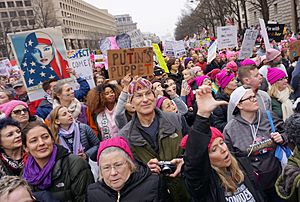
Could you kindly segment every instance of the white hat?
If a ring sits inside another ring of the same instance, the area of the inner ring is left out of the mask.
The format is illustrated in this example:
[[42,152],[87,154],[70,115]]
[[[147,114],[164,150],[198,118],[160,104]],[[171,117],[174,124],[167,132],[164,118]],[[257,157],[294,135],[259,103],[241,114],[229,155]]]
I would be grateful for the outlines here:
[[252,91],[252,89],[245,89],[244,86],[239,86],[241,87],[236,88],[232,93],[230,96],[229,105],[232,110],[233,108],[232,112],[233,114],[234,110],[239,103],[242,98],[248,91]]

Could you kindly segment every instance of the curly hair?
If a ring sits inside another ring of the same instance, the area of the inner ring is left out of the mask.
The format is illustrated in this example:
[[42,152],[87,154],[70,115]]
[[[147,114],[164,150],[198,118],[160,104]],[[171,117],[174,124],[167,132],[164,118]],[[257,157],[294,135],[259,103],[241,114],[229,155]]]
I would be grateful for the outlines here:
[[297,144],[296,138],[297,139],[299,140],[300,135],[300,113],[296,113],[292,115],[285,121],[284,125],[285,131],[285,132],[287,135],[289,141],[293,143]]
[[115,95],[115,102],[117,102],[120,92],[120,90],[118,86],[111,84],[107,83],[105,84],[101,84],[90,90],[87,96],[87,101],[86,103],[92,115],[93,116],[94,116],[104,111],[106,105],[104,95],[105,90],[108,86],[110,88],[114,91]]

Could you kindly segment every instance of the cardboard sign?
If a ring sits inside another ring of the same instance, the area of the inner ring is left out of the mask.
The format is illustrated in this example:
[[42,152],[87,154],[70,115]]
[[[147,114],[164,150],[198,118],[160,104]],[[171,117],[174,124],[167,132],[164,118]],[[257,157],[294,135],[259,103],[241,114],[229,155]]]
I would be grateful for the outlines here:
[[232,48],[237,47],[238,43],[237,42],[237,27],[235,26],[225,26],[223,27],[217,27],[217,32],[218,44],[218,48],[219,50],[225,48]]
[[67,51],[69,67],[73,68],[76,72],[79,77],[86,79],[91,89],[95,87],[95,83],[93,77],[93,73],[90,56],[89,51],[88,49],[81,49],[77,50],[71,50]]
[[289,56],[292,61],[294,61],[295,58],[299,56],[300,56],[300,40],[298,40],[289,44],[289,52],[290,52]]
[[207,62],[209,63],[215,58],[217,53],[216,54],[217,48],[217,43],[218,45],[217,41],[219,40],[215,40],[215,42],[213,42],[213,44],[209,47],[208,52]]
[[116,42],[119,48],[122,49],[131,48],[131,39],[129,35],[124,33],[123,34],[117,35],[116,38]]
[[137,75],[142,76],[153,75],[153,51],[152,47],[149,47],[145,48],[138,48],[126,49],[112,50],[108,50],[108,67],[109,79],[114,80],[118,79],[122,79],[124,77],[130,72],[132,77],[133,76]]
[[252,56],[253,52],[253,48],[255,44],[258,33],[258,30],[255,30],[247,29],[244,35],[244,38],[242,44],[240,53],[239,58],[240,59],[250,58]]
[[160,66],[164,71],[165,73],[169,73],[169,70],[165,62],[164,57],[163,57],[160,49],[158,45],[159,44],[154,43],[152,44],[154,52],[156,56],[156,58]]
[[265,46],[266,48],[266,50],[271,48],[269,41],[268,35],[267,32],[265,25],[265,23],[263,19],[259,19],[259,23],[260,23],[261,30],[260,32],[263,37]]
[[269,40],[273,41],[274,40],[277,42],[282,42],[280,41],[284,39],[284,31],[285,25],[283,24],[267,24],[266,27],[269,39]]
[[138,29],[139,30],[134,30],[126,33],[130,36],[131,40],[131,48],[145,47],[144,40],[143,36],[140,30]]

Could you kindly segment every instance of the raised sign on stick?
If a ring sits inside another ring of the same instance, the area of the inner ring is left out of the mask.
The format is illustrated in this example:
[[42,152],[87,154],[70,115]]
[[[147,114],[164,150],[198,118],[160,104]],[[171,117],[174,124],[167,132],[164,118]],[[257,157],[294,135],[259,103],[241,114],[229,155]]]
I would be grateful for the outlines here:
[[108,50],[108,68],[109,78],[113,80],[118,79],[120,79],[124,77],[129,73],[133,76],[137,75],[142,76],[154,75],[153,74],[153,51],[152,47],[147,47],[143,48],[122,49],[116,50]]

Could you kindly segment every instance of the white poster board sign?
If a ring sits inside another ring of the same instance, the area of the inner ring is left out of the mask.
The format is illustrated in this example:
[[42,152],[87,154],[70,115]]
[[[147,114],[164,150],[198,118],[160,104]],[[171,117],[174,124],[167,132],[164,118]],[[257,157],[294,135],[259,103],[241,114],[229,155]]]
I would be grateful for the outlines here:
[[215,58],[217,53],[216,54],[217,48],[218,40],[214,40],[216,41],[209,47],[208,52],[207,62],[209,63]]
[[184,41],[182,40],[178,40],[180,41],[174,41],[173,46],[174,54],[176,58],[182,57],[182,56],[186,54],[185,45]]
[[244,35],[244,38],[242,44],[240,53],[239,58],[240,59],[250,58],[252,56],[253,52],[253,48],[255,44],[256,39],[258,34],[258,30],[255,30],[247,29]]
[[11,68],[11,64],[9,60],[10,59],[3,59],[5,60],[1,60],[0,63],[0,76],[8,76],[10,75],[9,71]]
[[138,28],[137,30],[134,30],[126,33],[130,36],[131,40],[131,48],[133,48],[144,47],[145,45],[142,33],[141,32]]
[[266,28],[265,23],[263,19],[259,19],[259,21],[261,29],[260,34],[263,36],[264,42],[266,49],[266,50],[271,48],[269,41],[269,40]]
[[164,46],[164,55],[171,57],[174,57],[175,55],[173,45],[174,47],[174,41],[165,41]]
[[218,45],[218,49],[220,50],[224,48],[232,48],[237,47],[238,43],[237,42],[237,27],[235,26],[225,26],[223,27],[217,27],[217,33]]

